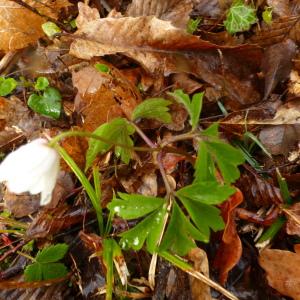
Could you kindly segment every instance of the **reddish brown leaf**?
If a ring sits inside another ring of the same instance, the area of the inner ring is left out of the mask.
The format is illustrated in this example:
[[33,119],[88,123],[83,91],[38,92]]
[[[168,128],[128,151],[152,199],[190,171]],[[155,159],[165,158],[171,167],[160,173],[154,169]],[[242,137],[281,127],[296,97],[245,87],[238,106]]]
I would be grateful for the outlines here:
[[216,255],[214,263],[214,267],[219,270],[219,279],[220,283],[224,285],[226,283],[229,271],[237,264],[240,259],[242,252],[242,244],[237,232],[236,228],[235,219],[235,208],[242,203],[243,199],[243,195],[238,189],[237,192],[221,205],[222,216],[226,225],[223,233],[222,240],[221,244]]
[[89,131],[94,131],[97,127],[110,120],[116,117],[124,115],[130,118],[132,112],[136,105],[141,101],[139,93],[137,90],[117,69],[105,62],[105,63],[110,69],[110,73],[99,72],[95,67],[91,66],[86,67],[77,72],[73,72],[73,84],[78,90],[78,92],[75,105],[76,111],[82,115],[84,119],[83,128]]
[[267,274],[267,278],[269,285],[284,295],[288,296],[296,300],[300,300],[300,248],[298,243],[295,247],[296,254],[292,252],[283,250],[271,249],[263,250],[260,255],[259,260],[261,267],[265,270]]

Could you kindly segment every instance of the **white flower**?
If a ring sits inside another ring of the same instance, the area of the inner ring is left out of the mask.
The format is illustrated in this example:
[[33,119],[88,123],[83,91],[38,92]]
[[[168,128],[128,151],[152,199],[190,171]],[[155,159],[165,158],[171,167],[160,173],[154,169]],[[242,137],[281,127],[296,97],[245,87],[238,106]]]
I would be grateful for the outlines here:
[[59,155],[56,150],[48,146],[48,140],[40,138],[22,146],[15,151],[6,156],[6,157],[0,166],[0,182],[5,182],[10,192],[17,193],[15,194],[26,192],[33,194],[41,193],[41,205],[45,205],[49,203],[51,199],[53,189],[54,189],[59,170]]

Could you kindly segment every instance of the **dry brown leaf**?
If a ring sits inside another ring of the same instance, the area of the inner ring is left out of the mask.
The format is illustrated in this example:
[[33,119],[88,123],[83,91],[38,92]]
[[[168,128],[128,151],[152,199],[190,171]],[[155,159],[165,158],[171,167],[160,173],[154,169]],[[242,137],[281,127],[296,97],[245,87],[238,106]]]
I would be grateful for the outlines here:
[[284,212],[288,220],[286,226],[286,230],[288,234],[293,235],[299,235],[300,237],[300,202],[296,203],[289,208],[288,209],[284,209]]
[[[194,269],[199,272],[208,277],[209,277],[209,268],[208,259],[205,251],[200,248],[194,248],[189,252],[188,257],[194,264]],[[190,282],[192,297],[193,300],[212,300],[211,294],[210,291],[210,287],[206,284],[199,280],[194,278],[195,277],[190,276],[189,278]]]
[[135,107],[141,100],[138,90],[114,67],[105,62],[105,64],[109,66],[111,72],[107,73],[97,71],[95,67],[89,66],[82,69],[77,72],[73,72],[73,85],[79,90],[76,98],[75,107],[76,111],[82,115],[84,119],[83,128],[89,131],[93,131],[102,124],[116,117],[124,115],[130,118],[132,112]]
[[242,203],[243,199],[243,195],[240,190],[236,190],[238,191],[225,202],[221,204],[221,208],[222,216],[226,225],[223,234],[221,243],[214,261],[214,265],[219,271],[219,279],[220,283],[224,285],[226,283],[229,271],[238,263],[241,257],[242,253],[242,245],[241,241],[237,232],[235,221],[235,208]]
[[288,16],[291,14],[290,7],[290,1],[282,0],[267,0],[267,2],[268,6],[272,7],[272,9],[273,13],[281,17]]
[[298,243],[295,247],[295,253],[288,251],[274,249],[270,249],[264,250],[260,253],[259,262],[261,266],[267,273],[267,278],[269,285],[284,295],[288,296],[296,300],[300,300],[300,248]]
[[298,43],[300,42],[300,24],[298,16],[294,16],[290,17],[284,17],[273,21],[271,25],[265,25],[261,28],[257,28],[256,33],[253,37],[250,38],[249,42],[258,44],[261,46],[266,47],[278,43],[282,42],[284,39],[289,38]]
[[184,29],[186,29],[187,23],[189,19],[189,15],[192,10],[193,5],[191,0],[143,0],[145,1],[137,0],[133,0],[131,4],[127,8],[126,16],[134,17],[145,16],[155,16],[159,19],[167,21],[171,21],[174,26]]
[[292,68],[292,60],[296,54],[297,46],[292,40],[289,39],[281,43],[275,44],[269,47],[265,52],[263,61],[262,68],[265,78],[265,84],[264,99],[267,99],[270,94],[279,82],[287,79],[289,75]]
[[13,1],[5,0],[0,0],[0,26],[1,30],[0,35],[0,50],[6,51],[10,51],[24,48],[31,44],[35,43],[38,39],[44,35],[41,26],[45,21],[45,19],[26,8],[18,4]]
[[295,96],[298,97],[300,96],[300,77],[298,71],[294,70],[292,70],[290,74],[289,92]]
[[232,2],[232,0],[193,0],[194,4],[194,10],[196,14],[202,16],[212,18],[217,18],[221,16],[223,14],[227,11],[225,10],[229,8]]
[[66,8],[73,5],[67,0],[23,0],[23,2],[35,9],[42,15],[45,16],[52,18],[56,20],[58,19],[60,12],[63,8]]

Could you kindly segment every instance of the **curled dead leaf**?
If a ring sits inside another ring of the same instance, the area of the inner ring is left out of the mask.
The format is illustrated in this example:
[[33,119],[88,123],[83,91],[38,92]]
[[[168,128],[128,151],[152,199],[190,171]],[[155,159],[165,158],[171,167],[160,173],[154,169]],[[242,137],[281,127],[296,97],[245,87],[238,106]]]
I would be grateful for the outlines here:
[[284,209],[284,212],[288,220],[286,226],[286,230],[288,234],[292,235],[296,235],[300,236],[300,202],[293,204],[291,207]]

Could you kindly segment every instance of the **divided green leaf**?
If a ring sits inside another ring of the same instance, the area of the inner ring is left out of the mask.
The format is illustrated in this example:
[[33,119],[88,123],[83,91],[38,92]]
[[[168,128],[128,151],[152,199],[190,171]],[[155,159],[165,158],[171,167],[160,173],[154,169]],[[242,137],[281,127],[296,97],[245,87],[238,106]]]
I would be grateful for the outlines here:
[[227,16],[225,22],[224,20],[224,25],[226,29],[230,34],[234,34],[238,32],[246,31],[250,29],[251,25],[255,24],[258,20],[256,14],[256,9],[249,5],[246,5],[243,0],[237,0],[235,1],[234,1],[227,13]]
[[0,77],[0,96],[6,96],[12,92],[17,86],[17,84],[16,80],[12,78],[8,78]]
[[108,205],[109,210],[114,212],[119,216],[127,220],[134,219],[141,217],[151,212],[160,207],[165,203],[165,199],[162,198],[145,196],[138,194],[134,194],[118,193],[119,198],[114,198]]
[[220,210],[212,205],[208,205],[180,196],[179,198],[185,207],[195,225],[196,225],[199,231],[206,237],[208,243],[210,236],[210,229],[216,232],[216,231],[223,230],[225,225],[223,220],[220,214]]
[[162,206],[157,209],[149,215],[134,227],[131,229],[121,234],[121,238],[120,243],[121,247],[125,249],[131,248],[135,250],[141,249],[146,240],[147,250],[152,253],[156,251],[157,245],[160,238],[164,223],[164,218],[166,214],[166,206]]
[[204,93],[198,93],[193,95],[192,99],[191,101],[189,95],[183,92],[182,90],[178,89],[171,93],[167,93],[171,96],[179,103],[183,104],[189,114],[190,118],[190,123],[192,127],[192,130],[196,129],[200,116],[201,112]]
[[165,234],[160,247],[160,251],[168,250],[176,254],[183,256],[187,254],[191,249],[196,247],[194,240],[205,242],[208,242],[207,236],[201,232],[193,225],[190,222],[184,214],[176,202],[175,202],[172,209],[171,218]]
[[186,186],[182,188],[176,192],[176,196],[180,198],[181,197],[187,198],[204,204],[213,205],[219,204],[228,199],[231,195],[235,193],[235,189],[228,185],[222,185],[215,181],[204,182],[194,183],[191,185]]
[[42,95],[35,94],[35,93],[31,95],[30,96],[28,100],[28,106],[34,111],[42,115],[56,119],[60,117],[62,106],[61,102],[62,98],[60,92],[55,88],[51,87],[47,87]]
[[172,121],[168,106],[173,102],[166,100],[162,98],[152,98],[150,99],[144,100],[143,102],[136,106],[132,114],[132,119],[133,121],[139,118],[151,119],[155,119],[162,122],[166,123],[170,123]]
[[[113,143],[120,144],[124,145],[128,147],[133,147],[133,142],[130,137],[135,131],[134,127],[130,124],[129,124],[127,120],[123,118],[116,118],[110,122],[103,124],[92,133],[108,141],[112,142],[112,145],[96,139],[89,139],[89,147],[86,156],[86,170],[91,166],[94,160],[98,154],[103,154],[108,151],[113,147]],[[128,148],[117,146],[115,146],[115,152],[116,156],[120,157],[124,163],[128,164],[131,157],[131,150]]]

